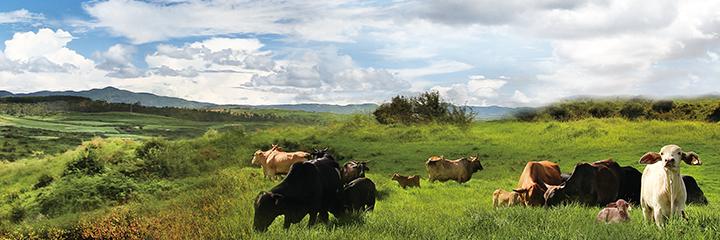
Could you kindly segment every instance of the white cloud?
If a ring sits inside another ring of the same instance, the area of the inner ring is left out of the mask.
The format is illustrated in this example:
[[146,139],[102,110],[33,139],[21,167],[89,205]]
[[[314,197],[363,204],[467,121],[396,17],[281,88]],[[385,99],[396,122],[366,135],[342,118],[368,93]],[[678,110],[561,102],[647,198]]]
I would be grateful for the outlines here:
[[444,60],[434,61],[428,65],[423,67],[416,68],[396,69],[392,69],[388,71],[395,73],[400,77],[406,79],[414,79],[425,76],[432,75],[457,72],[468,70],[473,68],[473,66],[469,64],[461,62],[456,61]]
[[488,79],[480,75],[472,75],[468,77],[467,82],[460,84],[454,84],[445,87],[441,86],[434,87],[431,89],[437,91],[451,102],[458,105],[473,105],[486,106],[498,101],[496,98],[500,89],[507,84],[507,79]]
[[18,64],[15,70],[20,71],[25,69],[33,72],[42,71],[59,72],[71,70],[87,71],[90,68],[94,67],[94,63],[90,60],[65,46],[73,39],[71,34],[61,29],[54,31],[50,29],[44,28],[34,32],[27,32],[15,33],[11,39],[5,41],[5,45],[4,54],[7,59]]
[[14,10],[16,11],[4,12],[0,12],[0,24],[20,23],[33,22],[31,21],[43,20],[44,18],[43,14],[33,13],[25,9]]
[[95,54],[95,58],[99,60],[96,68],[103,70],[108,71],[107,77],[122,78],[130,78],[139,77],[145,74],[142,70],[136,67],[133,63],[133,54],[135,54],[136,48],[132,46],[120,44],[115,44],[108,49],[107,51]]

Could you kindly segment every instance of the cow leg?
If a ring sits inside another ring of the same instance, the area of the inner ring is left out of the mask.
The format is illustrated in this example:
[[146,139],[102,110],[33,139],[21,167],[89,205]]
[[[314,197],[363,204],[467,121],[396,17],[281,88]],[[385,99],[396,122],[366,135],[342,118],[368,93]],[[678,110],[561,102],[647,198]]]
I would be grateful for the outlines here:
[[283,228],[287,230],[290,228],[291,224],[290,220],[287,218],[285,218]]
[[664,226],[667,219],[666,218],[662,211],[659,209],[654,209],[654,214],[653,212],[655,222],[658,227],[662,228],[662,226]]
[[644,206],[644,204],[640,204],[643,205],[642,208],[643,212],[643,216],[646,221],[652,222],[654,221],[653,214],[653,209],[647,206]]
[[319,220],[324,223],[327,224],[329,221],[329,215],[327,211],[320,211],[319,216]]
[[319,215],[315,212],[311,212],[309,215],[308,227],[314,226],[317,221],[317,215]]

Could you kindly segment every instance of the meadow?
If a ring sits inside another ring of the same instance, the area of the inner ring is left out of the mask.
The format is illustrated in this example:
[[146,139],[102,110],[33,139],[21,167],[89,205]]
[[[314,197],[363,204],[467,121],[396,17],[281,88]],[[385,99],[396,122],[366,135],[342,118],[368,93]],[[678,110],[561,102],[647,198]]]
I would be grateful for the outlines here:
[[[717,147],[720,143],[720,128],[715,123],[684,121],[631,121],[620,119],[587,119],[570,122],[528,122],[506,121],[476,122],[464,127],[446,124],[404,125],[380,125],[370,116],[356,115],[351,117],[318,124],[277,124],[262,128],[227,127],[209,131],[197,137],[168,140],[157,139],[95,138],[65,153],[40,157],[30,157],[0,164],[0,235],[10,239],[25,238],[216,239],[569,239],[718,239],[720,222],[719,170]],[[644,222],[638,206],[631,213],[631,223],[615,225],[598,224],[593,221],[600,208],[573,205],[551,208],[492,208],[491,194],[496,188],[512,189],[525,163],[534,160],[549,160],[559,163],[563,172],[571,172],[576,163],[612,158],[621,164],[643,169],[637,162],[644,153],[672,143],[698,153],[703,161],[703,166],[682,166],[682,173],[694,176],[707,196],[709,206],[688,206],[689,221],[675,220],[662,230]],[[264,179],[260,169],[250,165],[251,153],[260,148],[267,149],[271,143],[277,143],[289,150],[308,150],[314,147],[329,147],[342,162],[352,159],[370,161],[368,177],[376,183],[379,193],[375,211],[351,220],[331,219],[331,224],[307,228],[306,220],[287,231],[282,229],[282,217],[278,218],[266,233],[258,234],[251,230],[253,213],[252,202],[259,192],[267,190],[279,182]],[[423,179],[419,189],[403,189],[389,179],[392,173],[426,175],[423,162],[431,155],[443,155],[449,158],[478,154],[484,167],[467,183],[430,183]],[[75,162],[89,159],[103,170],[95,174],[86,172],[67,174]],[[44,174],[56,179],[44,187],[34,188]],[[85,195],[70,190],[87,189]]]

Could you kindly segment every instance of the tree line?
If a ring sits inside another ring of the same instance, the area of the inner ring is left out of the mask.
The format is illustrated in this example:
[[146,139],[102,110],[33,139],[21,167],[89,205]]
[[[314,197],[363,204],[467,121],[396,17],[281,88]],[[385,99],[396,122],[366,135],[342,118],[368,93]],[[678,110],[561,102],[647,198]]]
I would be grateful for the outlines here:
[[564,101],[539,108],[531,108],[520,110],[513,115],[517,120],[524,121],[546,121],[550,120],[561,121],[572,121],[590,118],[622,118],[630,120],[664,120],[668,121],[677,120],[686,120],[716,122],[720,121],[720,99],[716,98],[706,98],[671,100],[655,100],[643,98],[632,98],[626,99],[619,98],[615,99],[581,99]]

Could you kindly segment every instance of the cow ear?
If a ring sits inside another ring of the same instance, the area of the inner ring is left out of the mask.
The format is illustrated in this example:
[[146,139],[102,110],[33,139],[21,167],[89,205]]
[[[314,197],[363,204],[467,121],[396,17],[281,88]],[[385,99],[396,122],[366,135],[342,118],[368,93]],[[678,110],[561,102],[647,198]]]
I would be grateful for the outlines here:
[[660,154],[656,152],[648,152],[642,156],[639,162],[639,163],[644,164],[653,164],[658,161],[662,158]]
[[683,152],[682,155],[682,159],[686,164],[691,165],[701,165],[702,163],[699,157],[699,155],[693,152]]

